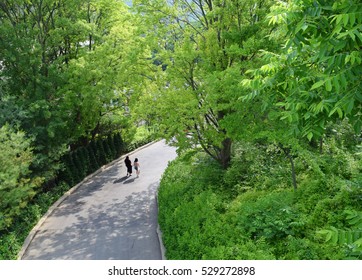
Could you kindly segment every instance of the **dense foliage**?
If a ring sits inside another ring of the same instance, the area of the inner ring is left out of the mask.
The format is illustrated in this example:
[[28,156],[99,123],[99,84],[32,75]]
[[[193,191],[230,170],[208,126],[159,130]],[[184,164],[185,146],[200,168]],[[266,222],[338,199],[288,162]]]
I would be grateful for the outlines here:
[[0,151],[0,258],[13,258],[27,232],[36,221],[62,193],[107,162],[149,140],[153,133],[173,141],[180,153],[187,151],[179,160],[172,164],[163,179],[160,194],[160,222],[163,228],[169,258],[282,259],[328,259],[361,258],[361,166],[362,86],[361,82],[362,6],[359,0],[146,0],[134,0],[131,7],[118,0],[9,0],[0,2]]
[[15,132],[7,125],[0,128],[0,200],[0,230],[7,227],[12,221],[12,217],[19,213],[20,210],[35,193],[35,189],[41,182],[39,178],[31,178],[29,168],[34,156],[31,150],[31,143],[29,139],[26,139],[24,133],[19,132]]
[[361,52],[362,38],[361,34],[362,28],[362,4],[358,1],[343,0],[330,2],[326,1],[298,0],[296,1],[278,2],[269,17],[271,23],[273,23],[286,34],[285,45],[280,52],[264,52],[267,63],[258,69],[248,69],[253,79],[244,79],[243,84],[254,90],[245,98],[260,98],[264,103],[266,108],[272,112],[274,117],[284,122],[285,127],[289,127],[289,133],[295,136],[307,137],[309,139],[321,139],[329,122],[334,122],[339,119],[347,118],[353,126],[357,134],[361,132],[362,123],[361,119],[362,88],[361,79],[362,59]]
[[269,35],[272,29],[265,20],[268,11],[272,2],[268,0],[252,1],[229,0],[193,1],[180,0],[174,1],[154,0],[148,1],[134,1],[135,6],[149,24],[145,31],[150,46],[153,50],[157,75],[152,76],[154,80],[146,95],[141,96],[141,101],[144,105],[140,111],[145,118],[151,119],[166,139],[176,138],[180,149],[187,148],[196,144],[201,145],[205,152],[215,159],[225,168],[229,165],[232,140],[226,120],[230,115],[237,114],[241,116],[234,106],[240,96],[239,89],[239,81],[250,67],[260,65],[260,58],[259,49],[263,47],[273,51],[276,47],[276,39]]
[[326,140],[326,153],[321,155],[311,148],[306,148],[303,154],[295,159],[299,187],[296,193],[290,187],[289,167],[283,152],[276,146],[265,142],[236,144],[233,152],[234,156],[230,168],[224,172],[218,164],[199,152],[191,151],[184,154],[169,167],[162,180],[159,195],[160,210],[159,217],[168,259],[346,259],[353,258],[362,259],[362,206],[361,173],[362,159],[360,150],[348,151],[345,146],[339,144],[334,136]]
[[[229,32],[234,24],[240,23],[243,30],[253,28],[259,34],[268,29],[268,44],[259,46],[253,41],[258,50],[248,64],[238,63],[233,71],[224,71],[221,79],[215,69],[209,68],[205,71],[214,79],[202,80],[203,88],[209,89],[215,85],[219,86],[212,99],[212,107],[229,110],[219,120],[225,134],[234,145],[230,166],[224,171],[208,157],[188,153],[172,165],[163,179],[160,194],[160,223],[164,231],[166,248],[170,259],[329,259],[362,258],[361,211],[362,200],[361,177],[361,58],[362,32],[361,17],[362,7],[360,1],[348,0],[333,1],[293,0],[289,1],[272,1],[268,14],[259,14],[262,24],[255,26],[249,21],[239,21],[240,17],[229,17],[228,25],[223,25]],[[195,70],[203,67],[208,52],[201,44],[184,42],[183,47],[201,52],[200,59],[192,60],[196,65]],[[196,5],[202,3],[227,9],[231,13],[239,11],[227,1],[190,1]],[[217,65],[220,53],[229,53],[230,49],[225,45],[209,58]],[[252,49],[245,43],[234,47],[238,55],[246,53]],[[175,111],[179,123],[185,115],[185,111]],[[221,144],[223,138],[217,138],[212,133],[208,134]],[[191,102],[192,98],[183,93],[183,98]],[[172,92],[164,95],[167,103]],[[274,29],[269,29],[264,25],[267,21]],[[247,33],[242,33],[241,40],[247,38]],[[273,41],[279,48],[270,47]],[[209,96],[211,91],[204,91]]]
[[65,1],[51,0],[35,0],[25,1],[12,0],[0,2],[0,206],[0,259],[14,258],[19,247],[34,223],[61,194],[89,174],[126,151],[150,140],[150,133],[135,138],[139,121],[134,119],[131,113],[132,102],[136,98],[143,72],[142,62],[147,56],[142,54],[148,49],[139,45],[142,40],[135,31],[138,21],[135,15],[129,12],[124,2],[115,0],[69,0]]

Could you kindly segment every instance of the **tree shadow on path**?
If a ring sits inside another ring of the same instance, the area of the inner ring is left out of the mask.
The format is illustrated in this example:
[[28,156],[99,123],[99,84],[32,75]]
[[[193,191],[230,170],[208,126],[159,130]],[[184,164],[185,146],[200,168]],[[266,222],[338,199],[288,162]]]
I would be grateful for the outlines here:
[[54,215],[60,215],[63,217],[68,217],[72,215],[70,224],[54,229],[40,230],[37,235],[37,243],[41,245],[42,249],[31,252],[27,252],[30,259],[38,259],[49,260],[53,259],[84,260],[96,260],[115,259],[122,260],[126,259],[130,260],[141,259],[146,260],[157,259],[161,259],[161,255],[158,239],[156,234],[157,216],[157,203],[151,198],[155,195],[158,185],[158,181],[149,185],[144,191],[138,192],[133,192],[124,199],[117,198],[111,203],[99,205],[94,205],[89,208],[79,203],[76,207],[79,214],[74,214],[73,203],[62,209],[58,209]]

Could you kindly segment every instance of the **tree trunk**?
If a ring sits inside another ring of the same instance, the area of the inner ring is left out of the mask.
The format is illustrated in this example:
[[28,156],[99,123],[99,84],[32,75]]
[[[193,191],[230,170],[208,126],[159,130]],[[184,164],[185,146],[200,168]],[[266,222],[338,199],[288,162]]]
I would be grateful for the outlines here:
[[222,141],[222,146],[219,155],[218,154],[219,161],[223,168],[225,169],[229,166],[231,158],[231,150],[232,140],[229,138],[227,138]]
[[283,151],[289,160],[291,165],[292,180],[294,191],[298,190],[297,189],[297,186],[296,177],[294,161],[293,157],[290,153],[290,149],[288,148],[283,147],[282,143],[281,145],[280,143],[279,146]]
[[293,158],[288,152],[288,155],[287,155],[290,161],[292,170],[292,179],[294,190],[295,192],[297,189],[296,176],[294,162]]

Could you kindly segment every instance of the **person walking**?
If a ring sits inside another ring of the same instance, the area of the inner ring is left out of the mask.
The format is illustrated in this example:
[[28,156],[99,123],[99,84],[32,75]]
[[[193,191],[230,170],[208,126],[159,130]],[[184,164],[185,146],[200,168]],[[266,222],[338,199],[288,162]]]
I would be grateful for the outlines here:
[[127,173],[126,177],[128,177],[132,175],[132,163],[130,159],[129,160],[129,156],[126,156],[126,158],[124,162],[126,166],[127,169]]
[[136,171],[137,177],[138,179],[140,172],[140,165],[138,159],[139,158],[135,158],[134,164],[133,164]]

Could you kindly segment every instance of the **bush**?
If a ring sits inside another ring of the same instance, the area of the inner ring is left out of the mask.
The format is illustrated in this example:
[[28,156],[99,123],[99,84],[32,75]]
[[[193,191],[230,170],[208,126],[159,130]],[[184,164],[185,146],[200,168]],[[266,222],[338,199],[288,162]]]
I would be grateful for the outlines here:
[[124,143],[120,134],[118,133],[113,135],[113,139],[116,152],[116,157],[119,157],[125,150]]
[[295,192],[291,186],[290,166],[284,154],[280,152],[276,146],[263,143],[253,145],[245,143],[235,148],[235,154],[230,167],[226,172],[206,156],[195,151],[189,151],[170,164],[162,178],[159,193],[159,219],[167,252],[167,258],[172,259],[342,259],[350,257],[361,258],[359,242],[347,245],[326,243],[316,234],[321,230],[338,229],[338,234],[343,235],[349,226],[344,213],[346,209],[357,211],[362,211],[361,164],[360,154],[353,154],[336,146],[334,142],[326,139],[323,154],[315,153],[312,148],[300,147],[294,159],[297,173],[298,188]]
[[107,163],[107,157],[106,152],[104,148],[103,141],[102,139],[98,139],[96,142],[96,153],[98,161],[102,167],[104,165]]
[[36,159],[32,151],[31,142],[22,131],[16,131],[7,125],[5,125],[0,128],[0,210],[0,231],[8,228],[12,223],[14,217],[18,215],[21,209],[25,207],[35,194],[42,181],[42,178],[34,177],[31,173],[31,166]]
[[244,145],[236,144],[234,150],[234,154],[230,168],[227,171],[224,178],[226,185],[233,190],[236,194],[245,191],[252,189],[268,189],[287,188],[292,187],[291,180],[290,169],[288,161],[282,152],[274,145],[259,144],[255,145],[248,143],[242,143]]
[[66,183],[61,183],[47,192],[38,193],[28,205],[22,209],[14,219],[14,220],[10,227],[6,230],[0,231],[0,259],[8,260],[17,258],[17,255],[21,248],[27,236],[31,230],[36,224],[43,215],[48,211],[49,207],[59,199],[70,187]]
[[[164,241],[167,248],[167,257],[171,259],[200,259],[206,253],[208,248],[212,248],[220,241],[212,234],[219,222],[219,218],[220,209],[223,209],[222,201],[208,186],[209,183],[215,183],[215,179],[219,177],[216,172],[209,173],[212,168],[202,177],[197,176],[202,173],[199,169],[195,169],[195,158],[190,154],[186,154],[181,159],[171,163],[170,166],[162,178],[159,194],[159,222],[164,234]],[[190,173],[196,174],[190,177]]]

